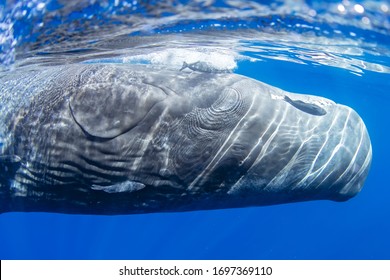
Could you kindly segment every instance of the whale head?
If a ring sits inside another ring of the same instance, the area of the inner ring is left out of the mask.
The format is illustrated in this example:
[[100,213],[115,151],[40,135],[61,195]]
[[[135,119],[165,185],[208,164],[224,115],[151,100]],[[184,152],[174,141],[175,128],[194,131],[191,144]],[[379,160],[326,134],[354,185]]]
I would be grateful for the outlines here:
[[[220,194],[222,189],[226,190],[224,201],[231,205],[262,205],[311,200],[324,200],[344,201],[356,195],[361,189],[369,171],[372,155],[371,143],[365,124],[357,113],[352,109],[322,97],[289,93],[245,77],[226,86],[216,100],[204,114],[211,114],[215,117],[208,116],[198,117],[209,124],[221,122],[216,120],[222,116],[233,123],[226,122],[223,127],[215,129],[226,135],[218,150],[214,152],[208,163],[189,185],[191,191],[206,189]],[[197,148],[194,153],[204,154],[204,149]],[[228,133],[222,132],[229,126]]]

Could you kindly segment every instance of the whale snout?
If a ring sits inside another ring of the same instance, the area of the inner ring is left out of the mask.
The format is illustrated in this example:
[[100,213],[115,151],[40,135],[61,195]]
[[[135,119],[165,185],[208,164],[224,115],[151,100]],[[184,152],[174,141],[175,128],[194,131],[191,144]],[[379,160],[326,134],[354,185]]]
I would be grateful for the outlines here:
[[346,106],[333,103],[329,103],[326,107],[326,114],[307,117],[308,113],[292,108],[288,109],[290,113],[289,118],[285,118],[283,122],[279,122],[275,129],[269,129],[269,135],[262,133],[258,143],[263,143],[255,160],[245,176],[241,178],[229,192],[245,193],[249,191],[253,194],[253,204],[263,205],[271,201],[275,203],[295,202],[313,200],[322,200],[345,201],[359,193],[363,186],[369,171],[372,157],[372,151],[370,139],[364,122],[354,110]]
[[345,201],[354,196],[361,191],[369,171],[372,157],[372,151],[371,142],[365,124],[359,115],[352,109],[343,105],[335,104],[333,108],[333,113],[330,114],[316,125],[318,136],[312,140],[307,140],[307,157],[296,164],[302,168],[295,174],[301,174],[297,185],[292,187],[297,189],[298,193],[303,190],[307,191],[307,197],[310,199],[324,199],[336,201]]
[[340,201],[344,201],[354,196],[361,191],[368,174],[370,168],[372,157],[372,147],[368,132],[363,121],[355,111],[345,106],[339,105],[341,113],[348,116],[342,131],[342,136],[338,145],[336,145],[333,153],[339,153],[337,165],[336,167],[339,171],[337,172],[338,176],[335,180],[335,182],[330,186],[338,189],[331,198],[333,200]]

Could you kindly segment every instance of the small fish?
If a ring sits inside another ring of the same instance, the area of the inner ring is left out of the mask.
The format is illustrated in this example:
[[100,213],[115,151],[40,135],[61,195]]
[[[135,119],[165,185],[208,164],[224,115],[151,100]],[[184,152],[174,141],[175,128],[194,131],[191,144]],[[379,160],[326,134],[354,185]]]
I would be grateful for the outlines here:
[[285,95],[284,100],[296,108],[304,112],[314,115],[321,116],[326,114],[327,113],[326,110],[319,106],[311,103],[307,103],[300,100],[294,100],[290,99],[287,95],[286,97]]
[[208,73],[231,73],[231,70],[227,69],[219,69],[215,67],[211,64],[207,62],[202,61],[198,61],[194,63],[189,63],[183,62],[183,65],[181,69],[179,70],[181,71],[187,68],[188,68],[194,71]]

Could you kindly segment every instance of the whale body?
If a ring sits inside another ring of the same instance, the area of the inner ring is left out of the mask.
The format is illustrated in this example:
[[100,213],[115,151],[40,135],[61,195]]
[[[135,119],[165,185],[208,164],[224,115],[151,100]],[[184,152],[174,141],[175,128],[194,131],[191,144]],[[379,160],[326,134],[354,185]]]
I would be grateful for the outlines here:
[[89,64],[69,64],[71,65],[27,68],[4,74],[0,77],[0,212],[21,211],[96,214],[122,214],[216,209],[268,205],[313,200],[344,201],[354,196],[361,190],[369,170],[372,154],[370,139],[363,121],[354,110],[321,97],[290,93],[238,74],[191,72],[155,68],[143,65]]

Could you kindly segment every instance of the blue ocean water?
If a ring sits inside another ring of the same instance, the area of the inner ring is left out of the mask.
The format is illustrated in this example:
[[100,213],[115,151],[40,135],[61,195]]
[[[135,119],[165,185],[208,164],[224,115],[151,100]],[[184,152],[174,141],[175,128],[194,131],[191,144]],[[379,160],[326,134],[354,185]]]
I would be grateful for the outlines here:
[[69,63],[144,63],[180,67],[184,60],[207,60],[217,68],[227,69],[289,91],[319,95],[354,108],[365,122],[372,141],[373,155],[371,170],[361,193],[347,202],[319,201],[272,206],[179,213],[165,213],[109,216],[42,213],[5,213],[0,215],[0,259],[390,259],[390,225],[389,150],[390,34],[390,3],[385,1],[129,1],[7,1],[0,6],[0,59],[3,73],[30,65],[43,65]]

